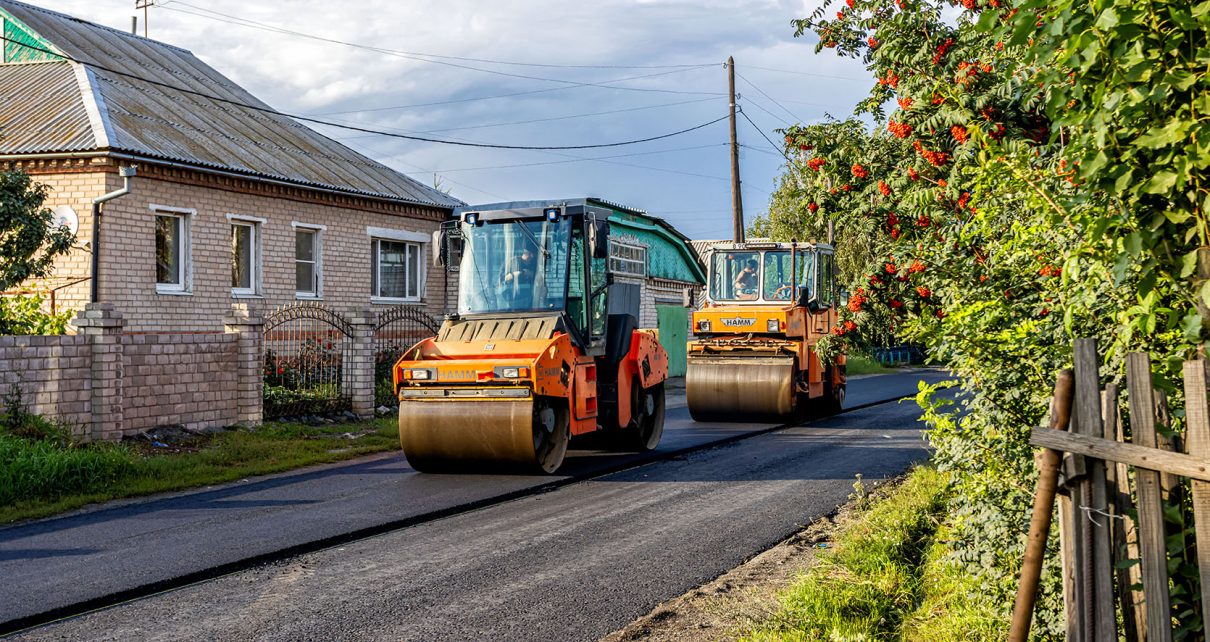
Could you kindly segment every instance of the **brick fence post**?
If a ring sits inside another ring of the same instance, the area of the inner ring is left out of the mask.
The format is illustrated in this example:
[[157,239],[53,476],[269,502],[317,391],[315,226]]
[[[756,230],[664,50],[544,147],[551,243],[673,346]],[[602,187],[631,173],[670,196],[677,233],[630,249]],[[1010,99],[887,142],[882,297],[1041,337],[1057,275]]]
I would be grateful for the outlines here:
[[353,311],[349,317],[352,333],[351,339],[352,347],[348,355],[349,361],[344,365],[342,387],[351,398],[352,412],[364,419],[373,417],[375,408],[375,355],[374,334],[377,316],[373,310]]
[[236,423],[245,426],[259,426],[263,421],[263,379],[262,375],[263,361],[263,318],[254,312],[245,304],[234,304],[224,319],[224,332],[238,335],[235,367],[237,372],[234,399],[236,406]]
[[84,436],[86,441],[101,440],[117,440],[122,437],[125,425],[123,410],[123,382],[124,358],[122,338],[124,324],[121,314],[117,312],[112,304],[102,303],[89,303],[71,322],[86,339],[89,346],[91,366],[91,422]]

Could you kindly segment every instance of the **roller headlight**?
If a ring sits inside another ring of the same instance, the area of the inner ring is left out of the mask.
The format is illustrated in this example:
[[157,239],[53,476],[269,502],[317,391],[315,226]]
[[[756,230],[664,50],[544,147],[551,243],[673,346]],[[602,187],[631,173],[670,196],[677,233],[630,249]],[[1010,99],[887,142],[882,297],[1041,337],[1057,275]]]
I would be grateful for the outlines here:
[[527,378],[530,376],[530,368],[523,366],[503,366],[495,369],[495,375],[500,378],[510,379]]
[[709,320],[699,320],[697,323],[697,330],[701,332],[709,332],[711,329],[711,325]]
[[780,321],[776,319],[770,319],[767,323],[767,332],[780,332]]
[[426,369],[404,369],[403,374],[405,379],[418,381],[423,380],[430,380],[434,379],[432,370]]

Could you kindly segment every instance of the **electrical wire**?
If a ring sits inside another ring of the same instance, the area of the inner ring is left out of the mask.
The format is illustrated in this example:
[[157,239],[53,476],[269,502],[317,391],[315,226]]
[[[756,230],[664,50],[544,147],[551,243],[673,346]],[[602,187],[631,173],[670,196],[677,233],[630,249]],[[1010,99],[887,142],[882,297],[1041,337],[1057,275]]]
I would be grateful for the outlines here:
[[[713,66],[717,63],[711,63],[656,65],[584,65],[524,62],[433,54],[429,53],[389,50],[369,45],[348,42],[296,31],[263,23],[197,6],[181,0],[167,0],[153,4],[159,7],[183,13],[190,12],[168,6],[175,4],[187,6],[195,10],[229,19],[220,21],[225,22],[238,21],[234,23],[322,41],[375,51],[388,51],[399,54],[420,57],[504,65],[549,68],[586,69],[657,69],[696,68]],[[208,16],[200,16],[216,20]]]
[[825,78],[858,82],[869,82],[869,78],[850,77],[824,74],[809,72],[789,70],[766,67],[750,65],[745,65],[745,69],[754,69],[772,72],[782,73],[805,76]]
[[727,119],[726,115],[714,120],[673,132],[639,139],[597,144],[552,146],[511,145],[447,140],[379,130],[318,119],[236,101],[150,79],[104,66],[94,62],[89,62],[9,38],[5,36],[0,36],[3,41],[60,58],[65,60],[175,91],[250,110],[293,119],[347,130],[430,143],[481,148],[531,150],[569,150],[617,147],[647,142],[669,138],[701,129]]
[[[677,102],[618,109],[598,112],[569,115],[527,120],[465,126],[417,131],[410,133],[427,134],[518,125],[565,120],[637,111],[674,106],[699,103],[719,99],[711,97]],[[336,138],[342,140],[361,138],[363,136],[354,136],[346,138]]]
[[803,122],[803,120],[775,99],[770,96],[759,87],[737,72],[736,75],[753,88],[763,96],[779,107],[793,118],[797,122]]
[[745,113],[741,110],[739,112],[744,118],[769,144],[773,149],[777,150],[779,154],[789,162],[792,162],[789,156],[785,155],[784,151],[770,139],[756,123]]
[[[460,63],[422,57],[411,53],[366,45],[357,44],[295,31],[203,9],[181,2],[204,13],[161,5],[162,8],[190,15],[251,28],[259,29],[281,34],[307,38],[330,43],[357,48],[411,60],[507,77],[541,81],[577,86],[600,87],[628,91],[699,95],[722,95],[721,92],[701,92],[652,88],[623,87],[590,82],[583,82],[493,70]],[[713,66],[713,64],[701,64],[696,66],[680,68],[671,73]],[[212,13],[222,17],[206,15]]]
[[725,146],[729,143],[716,143],[712,144],[644,152],[596,157],[575,158],[563,160],[490,166],[467,167],[438,170],[433,170],[441,173],[472,171],[481,171],[518,168],[573,163],[577,162],[612,159],[696,150]]

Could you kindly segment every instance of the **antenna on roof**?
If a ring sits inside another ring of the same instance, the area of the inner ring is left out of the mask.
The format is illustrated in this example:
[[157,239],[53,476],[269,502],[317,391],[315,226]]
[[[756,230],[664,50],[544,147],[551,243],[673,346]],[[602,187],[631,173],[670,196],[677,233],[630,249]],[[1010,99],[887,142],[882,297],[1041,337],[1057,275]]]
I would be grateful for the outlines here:
[[[143,10],[143,22],[144,38],[148,37],[148,9],[155,4],[155,0],[135,0],[135,6],[136,10],[141,9]],[[137,23],[131,23],[135,25],[135,31],[137,31]],[[137,16],[135,16],[135,20],[137,21]]]
[[138,15],[131,15],[131,35],[137,35]]

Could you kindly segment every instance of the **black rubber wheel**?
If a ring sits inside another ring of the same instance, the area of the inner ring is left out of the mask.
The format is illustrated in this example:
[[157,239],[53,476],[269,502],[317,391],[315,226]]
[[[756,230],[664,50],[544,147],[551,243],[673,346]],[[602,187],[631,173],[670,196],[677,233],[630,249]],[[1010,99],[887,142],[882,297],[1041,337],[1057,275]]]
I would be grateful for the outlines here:
[[533,417],[533,434],[535,457],[539,468],[546,473],[553,473],[560,467],[565,457],[570,439],[570,418],[569,409],[559,401],[536,396]]
[[845,366],[831,366],[825,371],[824,394],[819,400],[819,405],[821,416],[829,416],[839,413],[843,408],[846,395],[846,386],[844,383],[837,385],[833,383],[834,374],[832,369],[840,367],[840,373],[843,377],[845,373]]
[[665,391],[663,381],[648,388],[641,388],[639,381],[635,379],[632,386],[631,403],[631,420],[625,428],[613,431],[608,440],[610,449],[628,452],[643,452],[654,450],[661,440],[665,421]]

